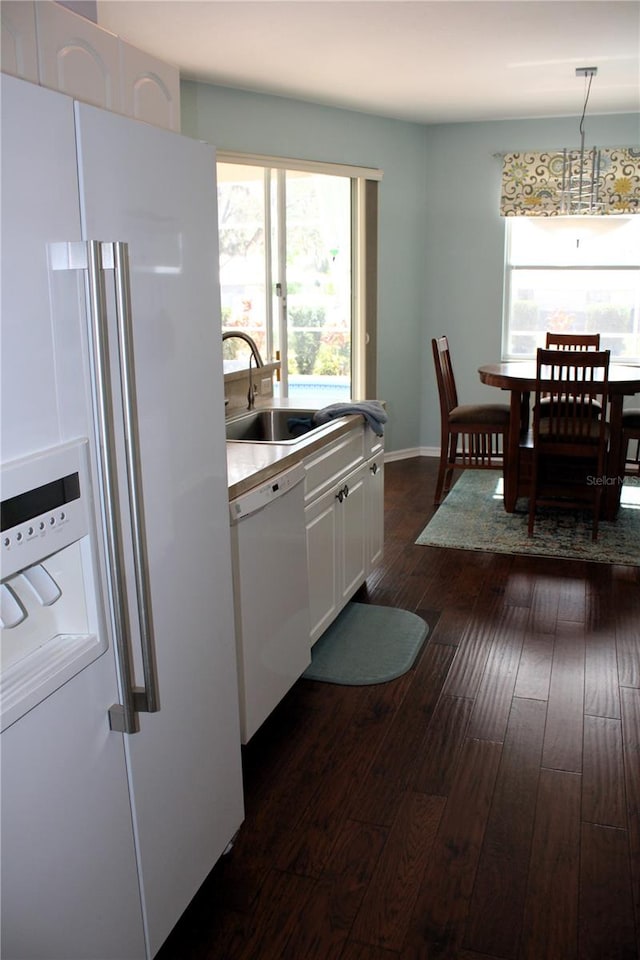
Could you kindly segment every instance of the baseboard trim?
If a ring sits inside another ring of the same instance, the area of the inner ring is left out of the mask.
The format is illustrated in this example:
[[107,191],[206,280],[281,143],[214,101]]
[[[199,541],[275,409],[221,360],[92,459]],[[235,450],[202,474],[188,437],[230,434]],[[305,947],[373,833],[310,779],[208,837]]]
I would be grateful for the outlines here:
[[385,462],[390,462],[418,457],[430,457],[439,459],[440,455],[440,449],[433,447],[419,447],[417,448],[409,448],[398,451],[385,451],[384,458]]

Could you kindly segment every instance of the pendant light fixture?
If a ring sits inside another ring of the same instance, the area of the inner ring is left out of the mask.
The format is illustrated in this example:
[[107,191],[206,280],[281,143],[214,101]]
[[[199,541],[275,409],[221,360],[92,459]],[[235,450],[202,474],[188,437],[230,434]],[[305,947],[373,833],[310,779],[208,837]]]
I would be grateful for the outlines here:
[[602,204],[599,198],[601,157],[598,148],[585,149],[585,132],[584,123],[593,77],[597,75],[597,66],[576,68],[576,77],[585,77],[586,91],[582,115],[579,126],[580,136],[580,150],[564,149],[561,195],[561,214],[568,216],[598,214],[602,209]]

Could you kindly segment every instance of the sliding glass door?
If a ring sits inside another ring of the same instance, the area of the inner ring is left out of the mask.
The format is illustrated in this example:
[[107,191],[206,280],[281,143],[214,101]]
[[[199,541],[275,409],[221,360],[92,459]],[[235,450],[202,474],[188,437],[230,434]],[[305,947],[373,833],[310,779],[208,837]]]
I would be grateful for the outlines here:
[[297,396],[308,390],[324,389],[333,396],[349,398],[351,391],[352,310],[351,187],[348,178],[281,170],[284,189],[284,239],[287,298],[282,317],[286,322],[288,390],[290,396]]
[[[365,327],[358,320],[361,303],[357,295],[358,281],[357,179],[344,175],[250,164],[222,162],[218,164],[218,191],[220,246],[220,272],[223,330],[242,330],[256,341],[264,361],[281,360],[280,395],[304,403],[305,398],[322,396],[329,402],[358,395],[357,356],[365,341],[353,333]],[[232,339],[225,342],[227,371],[244,362],[227,352],[238,348],[239,341]]]
[[[264,361],[272,360],[273,348],[271,337],[272,320],[271,291],[269,171],[259,167],[230,164],[218,164],[218,208],[222,321],[222,331],[240,330],[252,337],[256,343]],[[247,365],[241,340],[231,339],[224,344],[225,373]]]

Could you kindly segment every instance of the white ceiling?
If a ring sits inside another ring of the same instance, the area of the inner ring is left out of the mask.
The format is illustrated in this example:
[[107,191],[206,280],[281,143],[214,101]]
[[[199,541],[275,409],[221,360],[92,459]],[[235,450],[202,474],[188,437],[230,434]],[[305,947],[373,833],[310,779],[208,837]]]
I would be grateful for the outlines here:
[[138,47],[179,66],[182,76],[225,86],[268,93],[405,120],[426,123],[580,115],[586,94],[585,80],[575,76],[576,67],[598,66],[591,90],[587,115],[640,111],[640,3],[635,0],[374,0],[174,0],[97,0],[98,22]]

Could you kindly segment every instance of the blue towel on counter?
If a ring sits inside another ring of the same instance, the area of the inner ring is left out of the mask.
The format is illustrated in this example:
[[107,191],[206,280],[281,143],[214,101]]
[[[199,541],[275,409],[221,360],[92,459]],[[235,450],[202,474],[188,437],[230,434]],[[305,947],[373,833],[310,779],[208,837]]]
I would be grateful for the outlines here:
[[291,436],[296,438],[310,431],[314,427],[313,419],[310,415],[309,417],[292,417],[287,419],[287,428]]
[[357,402],[339,402],[328,405],[315,413],[313,419],[316,424],[320,425],[329,421],[346,415],[357,414],[364,416],[370,426],[377,436],[383,436],[384,429],[383,424],[388,420],[387,415],[382,404],[376,400]]

